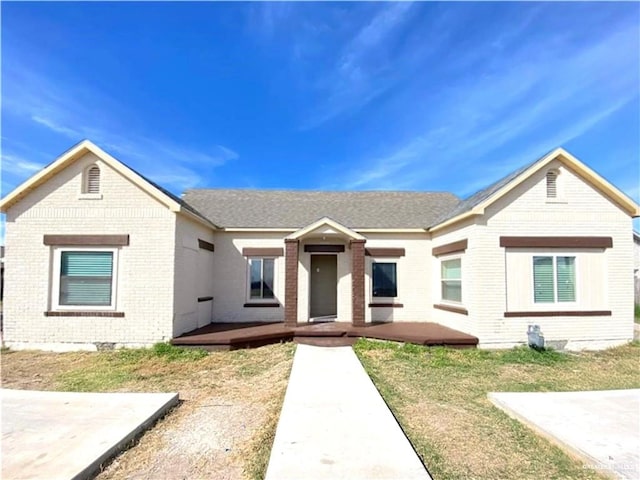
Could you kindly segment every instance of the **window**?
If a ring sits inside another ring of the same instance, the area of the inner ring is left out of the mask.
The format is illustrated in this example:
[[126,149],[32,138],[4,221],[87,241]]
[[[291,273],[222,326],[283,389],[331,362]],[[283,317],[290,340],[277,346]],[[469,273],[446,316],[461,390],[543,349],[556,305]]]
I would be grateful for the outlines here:
[[534,287],[534,303],[576,302],[575,283],[575,257],[571,256],[533,256],[533,263]]
[[397,297],[397,286],[396,263],[382,263],[374,262],[372,265],[373,292],[373,297]]
[[551,199],[555,199],[558,197],[557,182],[558,172],[554,170],[551,170],[546,173],[546,194],[547,198]]
[[461,258],[454,259],[441,261],[441,291],[442,299],[455,302],[462,302],[462,297],[461,292],[462,288],[461,281]]
[[83,186],[82,193],[89,194],[100,194],[100,170],[98,166],[94,165],[86,169],[84,173]]
[[249,261],[249,299],[274,299],[274,273],[275,259],[271,258],[251,258]]
[[54,306],[65,310],[71,307],[79,307],[93,309],[115,308],[116,249],[86,250],[59,249],[55,251],[55,270],[53,298]]

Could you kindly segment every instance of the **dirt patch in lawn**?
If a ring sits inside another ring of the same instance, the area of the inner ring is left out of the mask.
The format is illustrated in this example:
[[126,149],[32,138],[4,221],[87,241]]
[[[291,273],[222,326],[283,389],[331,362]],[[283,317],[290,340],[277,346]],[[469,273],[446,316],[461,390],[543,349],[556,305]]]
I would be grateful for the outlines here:
[[291,367],[294,348],[293,344],[280,344],[249,350],[209,353],[163,346],[147,350],[125,350],[113,352],[83,353],[2,352],[2,384],[3,388],[79,391],[179,392],[181,404],[138,440],[135,445],[112,461],[97,478],[102,480],[125,478],[213,478],[222,479],[263,478]]
[[487,399],[487,393],[493,391],[559,391],[639,388],[640,345],[634,344],[601,352],[566,354],[554,352],[538,352],[525,348],[503,351],[431,349],[424,347],[361,340],[355,346],[356,352],[435,480],[448,479],[564,478],[581,479],[606,478],[567,455],[560,449],[494,407]]

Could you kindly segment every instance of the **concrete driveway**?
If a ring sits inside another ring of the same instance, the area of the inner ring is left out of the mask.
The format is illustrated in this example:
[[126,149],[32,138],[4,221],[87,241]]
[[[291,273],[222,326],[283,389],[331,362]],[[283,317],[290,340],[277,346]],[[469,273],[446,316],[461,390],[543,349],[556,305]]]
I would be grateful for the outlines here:
[[572,454],[582,459],[585,463],[585,468],[594,469],[612,477],[636,480],[640,478],[640,389],[624,390],[572,392],[528,393],[490,393],[489,398],[495,405]]
[[174,393],[163,394],[131,393],[83,393],[30,391],[1,389],[0,393],[2,404],[2,466],[1,477],[6,480],[43,478],[52,479],[82,479],[91,477],[104,461],[113,456],[126,447],[127,443],[178,403],[178,395]]

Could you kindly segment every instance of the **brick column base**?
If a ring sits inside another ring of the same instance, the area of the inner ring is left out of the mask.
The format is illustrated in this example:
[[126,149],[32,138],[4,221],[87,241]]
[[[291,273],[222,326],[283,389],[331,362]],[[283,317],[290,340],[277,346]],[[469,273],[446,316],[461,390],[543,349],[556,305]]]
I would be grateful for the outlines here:
[[284,321],[286,326],[297,326],[298,289],[298,240],[291,240],[285,239],[285,300]]
[[365,240],[351,240],[351,246],[352,266],[351,270],[352,292],[352,324],[355,326],[364,326],[365,322],[365,245]]

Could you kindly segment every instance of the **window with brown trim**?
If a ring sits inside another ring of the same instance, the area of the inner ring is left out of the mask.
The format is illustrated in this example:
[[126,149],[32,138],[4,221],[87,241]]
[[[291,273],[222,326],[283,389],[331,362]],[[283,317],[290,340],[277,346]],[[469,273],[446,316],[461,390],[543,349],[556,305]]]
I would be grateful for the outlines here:
[[102,248],[60,247],[53,250],[53,262],[52,293],[51,297],[53,310],[71,310],[80,308],[84,310],[115,310],[117,275],[117,248]]
[[249,287],[249,300],[270,300],[275,298],[274,290],[275,270],[275,258],[249,258],[249,265],[248,279]]
[[458,303],[462,302],[462,258],[458,257],[441,261],[441,297],[443,301],[448,301]]
[[388,262],[374,262],[372,265],[372,293],[373,297],[386,297],[393,298],[397,297],[397,282],[396,263]]

